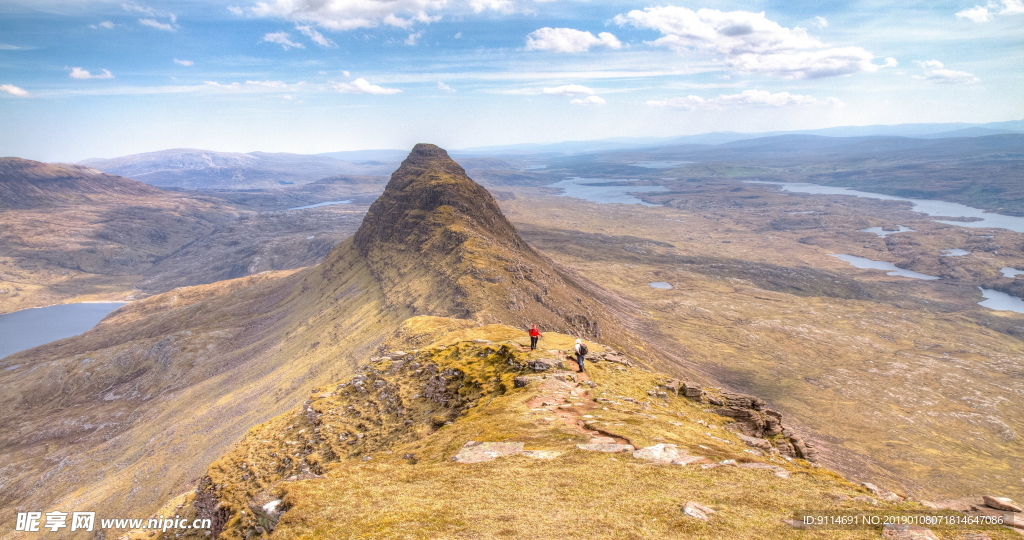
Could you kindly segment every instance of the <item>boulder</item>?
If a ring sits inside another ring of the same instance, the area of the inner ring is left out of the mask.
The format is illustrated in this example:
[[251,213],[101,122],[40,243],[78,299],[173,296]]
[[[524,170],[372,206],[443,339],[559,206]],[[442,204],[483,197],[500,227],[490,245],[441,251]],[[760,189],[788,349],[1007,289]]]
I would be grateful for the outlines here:
[[522,376],[518,376],[513,379],[514,388],[521,388],[526,386],[533,382],[540,380],[540,377]]
[[499,457],[520,454],[523,452],[524,443],[520,442],[488,442],[468,441],[462,448],[457,455],[452,458],[452,460],[460,463],[474,463],[491,461]]
[[1012,512],[1024,513],[1024,508],[1009,498],[1001,497],[996,497],[985,495],[983,498],[984,504],[994,509]]
[[682,391],[683,395],[688,398],[702,403],[705,399],[705,392],[700,386],[694,383],[684,382],[683,384]]
[[631,453],[634,458],[650,461],[655,463],[670,464],[675,460],[686,455],[687,451],[679,449],[676,445],[663,443],[639,449]]
[[632,452],[636,449],[632,445],[624,444],[577,444],[577,448],[588,451],[595,451],[613,453]]
[[883,500],[894,502],[902,501],[904,499],[896,494],[865,481],[862,485],[879,498]]
[[688,501],[684,506],[682,510],[685,515],[698,519],[706,521],[709,520],[711,514],[715,513],[714,509],[693,501]]
[[535,371],[546,371],[557,367],[560,365],[560,361],[554,358],[541,358],[537,359],[533,359],[526,364]]
[[774,448],[768,440],[756,437],[752,437],[742,434],[738,434],[739,438],[747,445],[756,448],[769,452],[773,450]]
[[669,379],[663,386],[666,390],[678,396],[683,384],[680,380],[676,379]]

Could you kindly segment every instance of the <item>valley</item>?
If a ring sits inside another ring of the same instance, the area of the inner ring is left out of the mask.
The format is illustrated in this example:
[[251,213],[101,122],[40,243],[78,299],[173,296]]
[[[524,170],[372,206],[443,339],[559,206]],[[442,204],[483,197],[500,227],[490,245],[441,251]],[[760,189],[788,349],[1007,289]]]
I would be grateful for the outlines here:
[[[396,172],[384,197],[377,177],[336,177],[284,189],[175,192],[164,195],[194,235],[155,255],[136,236],[118,237],[98,255],[88,250],[112,215],[124,231],[145,220],[114,203],[61,206],[73,226],[40,225],[53,208],[3,210],[0,214],[23,239],[41,229],[38,251],[9,262],[27,286],[22,306],[55,298],[140,298],[83,335],[4,358],[0,370],[0,385],[26,387],[4,401],[10,420],[4,466],[29,498],[4,501],[19,507],[75,498],[124,512],[152,512],[192,489],[207,467],[254,426],[295,407],[311,389],[348,377],[410,316],[431,315],[524,327],[535,321],[546,329],[595,338],[670,376],[759,396],[818,450],[819,462],[852,480],[872,482],[915,499],[939,501],[993,493],[1024,500],[1021,399],[1024,395],[1024,314],[986,309],[980,287],[1018,295],[1024,288],[1005,268],[1024,269],[1021,233],[996,228],[960,227],[911,210],[907,202],[845,196],[795,193],[745,180],[811,182],[808,174],[741,162],[684,163],[680,153],[631,151],[627,158],[658,166],[636,167],[614,152],[590,157],[533,157],[547,169],[501,169],[525,162],[506,157],[470,163],[491,195],[458,179],[461,173],[431,149],[412,156],[441,168],[430,185]],[[852,266],[835,254],[880,261],[937,279],[915,279]],[[146,254],[137,273],[118,275],[109,253],[130,248]],[[1017,199],[1007,190],[997,209],[980,197],[962,195],[962,203],[1013,213]],[[564,195],[561,186],[590,188],[601,203]],[[46,491],[28,487],[39,474],[54,479]],[[49,429],[43,410],[59,416],[61,429]],[[351,202],[298,210],[288,209],[343,199]],[[317,488],[300,487],[295,496],[316,498]],[[185,450],[199,457],[183,461],[171,457]],[[53,247],[76,237],[76,250]],[[118,474],[104,462],[129,464]],[[25,273],[28,263],[39,266],[39,276]],[[75,480],[84,469],[95,471],[88,480]]]

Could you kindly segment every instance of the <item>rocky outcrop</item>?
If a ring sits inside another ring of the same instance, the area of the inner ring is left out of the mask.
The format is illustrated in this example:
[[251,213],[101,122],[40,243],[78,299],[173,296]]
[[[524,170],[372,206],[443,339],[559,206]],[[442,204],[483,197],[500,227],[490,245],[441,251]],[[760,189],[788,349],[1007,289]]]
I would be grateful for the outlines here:
[[781,412],[767,408],[766,402],[755,396],[718,389],[704,388],[697,384],[671,379],[662,384],[662,388],[695,401],[716,406],[708,411],[735,420],[732,425],[740,434],[741,438],[747,445],[769,453],[777,453],[795,459],[803,459],[813,462],[817,460],[817,451],[811,443],[783,425]]

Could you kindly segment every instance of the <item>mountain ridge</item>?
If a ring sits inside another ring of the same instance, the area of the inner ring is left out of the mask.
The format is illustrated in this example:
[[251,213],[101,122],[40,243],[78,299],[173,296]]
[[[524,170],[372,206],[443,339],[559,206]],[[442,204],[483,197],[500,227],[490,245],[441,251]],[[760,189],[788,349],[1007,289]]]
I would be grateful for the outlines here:
[[125,177],[107,174],[90,167],[71,164],[51,164],[13,157],[0,158],[0,191],[5,195],[0,200],[0,208],[17,209],[39,208],[53,205],[100,202],[113,197],[138,197],[159,196],[163,194],[161,190]]
[[[13,472],[0,506],[9,509],[57,505],[72,499],[124,514],[155,511],[157,502],[187,489],[208,463],[253,426],[287,410],[313,387],[346,376],[408,317],[430,311],[468,314],[478,323],[504,322],[524,328],[529,322],[587,337],[597,336],[647,362],[651,346],[630,329],[641,325],[634,305],[553,264],[523,242],[495,204],[458,198],[487,194],[441,151],[432,151],[423,164],[410,163],[427,184],[415,186],[408,167],[392,176],[391,192],[406,183],[437,195],[420,209],[414,199],[423,193],[415,189],[403,197],[384,195],[373,214],[390,201],[412,215],[405,226],[433,225],[423,231],[449,240],[419,248],[415,238],[395,238],[369,224],[359,237],[366,255],[353,237],[338,244],[319,265],[297,270],[273,272],[166,292],[125,306],[85,334],[12,355],[0,364],[0,386],[18,389],[0,398],[0,446],[19,449],[3,456],[2,466]],[[478,211],[475,221],[454,211],[452,205]],[[183,448],[198,459],[179,461]],[[496,226],[498,231],[484,231],[476,222]],[[45,474],[49,479],[45,488],[35,482]],[[55,422],[65,428],[58,430],[47,427]]]

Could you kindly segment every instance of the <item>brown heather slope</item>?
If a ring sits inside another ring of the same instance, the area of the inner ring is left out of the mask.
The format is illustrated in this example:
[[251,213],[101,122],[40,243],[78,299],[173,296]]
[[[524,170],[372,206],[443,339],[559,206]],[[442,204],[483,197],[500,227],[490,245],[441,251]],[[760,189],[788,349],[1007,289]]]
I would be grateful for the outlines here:
[[[127,178],[109,175],[83,166],[43,163],[16,158],[0,158],[0,314],[31,307],[78,301],[135,299],[185,286],[204,284],[263,272],[304,267],[319,262],[338,243],[356,230],[371,198],[377,195],[383,182],[377,177],[331,178],[305,186],[266,191],[185,193],[161,190]],[[294,211],[276,211],[330,200],[355,199],[349,204]]]
[[631,305],[556,266],[527,246],[503,217],[491,198],[437,147],[419,144],[397,171],[355,238],[341,243],[317,266],[174,290],[121,308],[88,333],[10,356],[0,361],[0,471],[0,522],[8,522],[14,512],[38,509],[93,509],[106,516],[147,516],[159,503],[192,487],[212,460],[221,455],[251,427],[293,407],[313,388],[347,375],[408,317],[436,310],[438,316],[458,315],[484,322],[502,321],[520,326],[533,320],[552,328],[591,336],[646,357],[631,334]]
[[112,198],[127,196],[131,197],[154,196],[161,194],[161,190],[127,178],[107,174],[84,166],[68,164],[49,164],[18,158],[0,158],[0,192],[3,196],[0,200],[0,208],[34,208],[59,204],[74,204],[86,202],[103,202]]
[[199,238],[211,233],[220,224],[239,216],[236,210],[211,199],[198,199],[161,190],[130,179],[105,174],[84,166],[42,163],[18,158],[0,158],[0,313],[68,301],[127,299],[133,293],[132,284],[157,262]]

